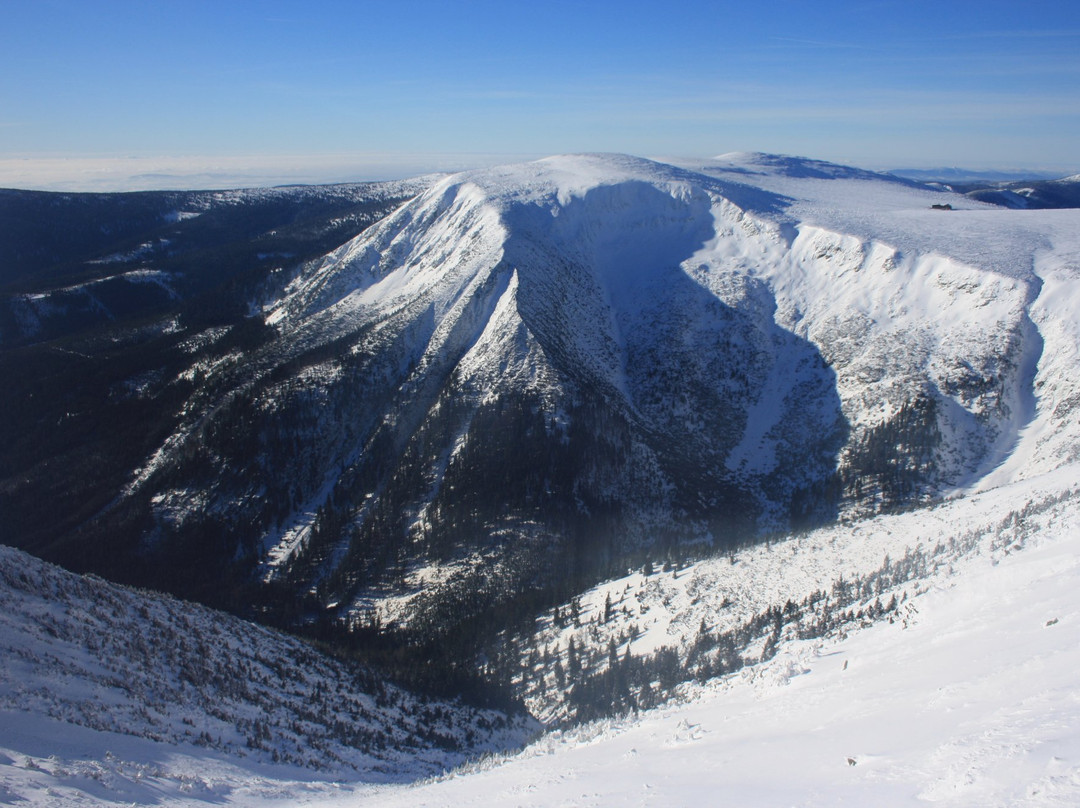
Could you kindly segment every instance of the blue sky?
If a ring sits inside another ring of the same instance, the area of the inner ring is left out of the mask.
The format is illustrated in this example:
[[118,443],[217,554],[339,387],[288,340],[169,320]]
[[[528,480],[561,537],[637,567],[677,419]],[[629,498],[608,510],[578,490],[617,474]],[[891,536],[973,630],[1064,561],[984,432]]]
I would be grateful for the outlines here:
[[738,149],[803,155],[875,168],[956,165],[968,167],[1045,167],[1080,172],[1080,4],[1072,0],[984,0],[800,2],[586,2],[541,1],[254,2],[185,0],[0,0],[0,185],[20,178],[23,185],[62,185],[65,171],[82,178],[140,172],[145,183],[247,171],[310,181],[347,180],[575,151],[621,151],[647,156],[707,156]]

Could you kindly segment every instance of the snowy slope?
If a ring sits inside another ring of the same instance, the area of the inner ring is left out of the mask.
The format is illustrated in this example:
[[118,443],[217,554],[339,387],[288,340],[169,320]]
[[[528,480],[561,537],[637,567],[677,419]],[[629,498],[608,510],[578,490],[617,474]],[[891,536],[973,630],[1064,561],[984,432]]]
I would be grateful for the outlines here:
[[[392,418],[406,430],[434,412],[435,390],[454,369],[454,396],[486,400],[523,390],[539,391],[549,415],[559,420],[576,390],[596,390],[654,438],[634,445],[625,479],[597,484],[604,496],[635,501],[645,525],[659,526],[686,507],[661,446],[697,463],[719,492],[700,495],[715,508],[727,485],[756,498],[758,528],[785,529],[805,500],[820,500],[833,466],[839,466],[844,493],[841,511],[864,513],[973,486],[1000,466],[991,483],[1067,462],[1078,442],[1077,421],[1061,405],[1073,396],[1071,366],[1079,343],[1069,311],[1075,286],[1076,214],[1018,215],[891,177],[807,160],[741,153],[683,169],[617,155],[568,156],[449,177],[369,232],[344,246],[302,277],[269,316],[297,346],[324,343],[360,327],[374,332],[353,351],[388,350],[390,366],[402,368]],[[926,440],[889,461],[908,470],[910,478],[892,489],[867,472],[888,441],[885,429],[904,430],[901,440]],[[310,522],[300,521],[267,556],[271,567],[287,561]],[[446,455],[431,471],[437,492]],[[946,200],[958,209],[944,213],[930,207]]]
[[[659,784],[658,804],[683,804],[723,777],[746,786],[731,799],[745,804],[932,799],[968,804],[1054,804],[1076,795],[1076,739],[1066,733],[1059,761],[1044,755],[1057,720],[1046,697],[1075,702],[1064,672],[1077,660],[1042,643],[1068,625],[1071,564],[1042,580],[1040,555],[1065,560],[1075,548],[1080,422],[1080,219],[1076,211],[1008,211],[888,176],[794,158],[740,153],[680,167],[615,155],[569,156],[445,177],[356,239],[308,266],[265,312],[277,335],[249,353],[234,351],[200,372],[204,383],[183,409],[182,423],[134,478],[128,491],[157,521],[145,547],[235,525],[223,557],[248,562],[266,581],[316,595],[343,617],[441,637],[457,619],[498,614],[542,591],[584,555],[637,566],[558,605],[476,662],[497,681],[509,682],[552,727],[681,698],[702,703],[552,735],[506,767],[430,785],[430,804],[479,799],[485,787],[526,804],[627,801]],[[742,536],[741,528],[772,541],[665,568],[664,542]],[[967,661],[990,654],[995,620],[1018,650],[984,679]],[[916,704],[951,705],[968,725],[904,721]],[[792,762],[792,785],[768,791],[769,749]],[[658,769],[634,765],[642,779],[614,780],[610,772],[638,759],[630,749],[656,757]],[[1024,655],[1045,658],[1045,676],[1018,681]],[[1013,587],[1020,601],[987,603],[990,586]],[[426,799],[413,790],[374,792],[374,801]],[[959,657],[940,638],[952,609]],[[790,526],[834,520],[832,526],[784,538]],[[883,661],[910,658],[903,682]],[[1042,633],[1030,632],[1033,610],[1046,611]],[[896,746],[872,727],[900,726]],[[1028,728],[1016,704],[1043,724]],[[776,722],[791,714],[793,736]],[[247,782],[234,770],[219,782]]]
[[[698,804],[827,806],[834,805],[1067,806],[1080,801],[1080,702],[1075,672],[1080,651],[1080,607],[1075,596],[1080,574],[1080,501],[1075,471],[957,503],[947,523],[937,514],[912,513],[892,520],[888,530],[910,545],[941,540],[1006,512],[1049,497],[1055,504],[1035,510],[1018,525],[984,535],[973,552],[919,582],[900,619],[884,621],[850,635],[786,644],[772,661],[683,692],[684,703],[545,737],[516,757],[406,791],[380,791],[364,804],[425,806],[505,803],[526,806],[639,804],[665,806]],[[847,567],[821,560],[834,574]],[[819,557],[806,547],[811,571]]]
[[[4,799],[28,805],[150,803],[174,805],[344,805],[415,806],[514,804],[524,806],[642,804],[659,806],[695,804],[841,806],[942,804],[952,806],[1067,806],[1080,800],[1080,709],[1075,672],[1080,661],[1080,612],[1075,595],[1080,578],[1080,477],[1076,467],[925,510],[799,537],[717,562],[712,578],[703,566],[659,574],[644,602],[667,618],[647,627],[640,642],[676,642],[681,616],[723,612],[692,602],[702,582],[736,596],[733,608],[748,611],[875,565],[883,554],[922,549],[930,561],[923,577],[903,582],[906,598],[898,612],[807,640],[783,639],[772,659],[719,679],[680,687],[673,703],[634,715],[549,733],[515,756],[491,758],[412,787],[370,786],[351,779],[332,782],[312,771],[262,765],[190,746],[169,746],[126,735],[98,733],[9,707],[0,734],[0,789]],[[606,588],[602,587],[582,599],[584,613]]]
[[[992,486],[1018,475],[1041,472],[1075,456],[1077,418],[1071,417],[1075,374],[1063,370],[1075,365],[1078,343],[1075,318],[1080,240],[1076,211],[1005,211],[955,195],[851,169],[794,158],[742,153],[722,156],[693,168],[716,178],[749,182],[789,200],[784,213],[794,221],[795,233],[790,258],[762,268],[778,299],[778,321],[819,345],[836,372],[846,415],[854,425],[875,420],[874,407],[894,399],[895,388],[930,384],[946,395],[948,412],[939,413],[939,427],[959,438],[943,459],[949,484]],[[964,452],[973,439],[983,452],[981,459]],[[955,210],[933,211],[932,205],[948,202]],[[978,480],[1004,462],[1004,467],[980,484]]]
[[[641,557],[656,543],[718,543],[903,508],[1053,470],[1078,456],[1077,382],[1080,220],[1076,211],[1007,211],[893,177],[798,158],[737,154],[681,167],[620,155],[573,155],[447,176],[328,256],[308,264],[264,314],[275,334],[255,350],[221,357],[183,408],[179,427],[137,472],[123,499],[155,520],[147,546],[198,544],[198,536],[225,528],[221,561],[239,558],[262,576],[341,607],[344,617],[412,627],[421,611],[443,614],[472,595],[441,585],[479,574],[494,594],[477,609],[501,609],[498,592],[551,588],[577,550],[597,563]],[[610,568],[580,572],[589,585]]]
[[[684,667],[665,692],[675,692],[678,682],[692,679],[726,634],[738,659],[735,669],[768,656],[770,634],[778,640],[824,636],[859,628],[878,619],[905,620],[914,613],[908,601],[925,591],[928,582],[977,556],[1020,550],[1027,538],[1060,519],[1074,525],[1079,487],[1075,464],[1050,475],[908,513],[841,524],[748,548],[686,566],[656,567],[648,575],[640,571],[603,583],[558,608],[563,620],[550,611],[537,621],[537,631],[522,644],[518,680],[534,714],[557,725],[586,707],[574,696],[572,684],[601,677],[612,667],[608,654],[613,643],[620,663],[670,650]],[[539,651],[568,669],[568,647],[574,642],[582,672],[564,688],[554,687],[554,662],[538,665]],[[572,608],[578,618],[565,618]],[[631,697],[643,703],[631,687]]]
[[74,575],[0,545],[0,748],[6,749],[5,768],[15,765],[15,750],[67,775],[54,775],[56,788],[95,789],[116,799],[144,799],[200,781],[196,765],[169,763],[173,756],[255,774],[286,770],[292,778],[345,777],[378,782],[408,780],[438,772],[480,752],[517,746],[534,730],[534,721],[418,696],[385,682],[369,669],[337,660],[296,639],[199,606]]

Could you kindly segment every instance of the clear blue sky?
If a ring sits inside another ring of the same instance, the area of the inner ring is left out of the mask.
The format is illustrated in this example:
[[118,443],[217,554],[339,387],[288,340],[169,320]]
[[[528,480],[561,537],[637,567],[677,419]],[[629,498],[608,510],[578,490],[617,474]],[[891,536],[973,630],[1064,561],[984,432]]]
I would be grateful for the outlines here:
[[0,164],[64,165],[85,170],[89,160],[128,160],[143,166],[165,156],[188,168],[216,159],[220,167],[290,160],[313,171],[355,173],[384,162],[389,172],[575,151],[621,151],[648,156],[706,156],[733,150],[775,151],[874,167],[959,165],[967,167],[1042,166],[1080,171],[1080,3],[1075,0],[915,0],[590,2],[561,0],[322,2],[240,2],[233,0],[0,0]]

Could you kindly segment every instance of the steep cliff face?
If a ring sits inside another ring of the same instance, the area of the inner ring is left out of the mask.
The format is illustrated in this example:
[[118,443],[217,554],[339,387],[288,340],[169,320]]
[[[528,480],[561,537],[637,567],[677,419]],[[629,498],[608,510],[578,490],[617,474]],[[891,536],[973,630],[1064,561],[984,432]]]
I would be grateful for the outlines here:
[[[682,168],[618,155],[568,156],[432,179],[414,186],[417,195],[326,255],[272,272],[250,304],[260,316],[222,327],[172,315],[152,338],[93,373],[82,399],[61,413],[58,435],[78,437],[65,412],[100,431],[133,437],[131,445],[70,451],[79,468],[93,469],[102,451],[115,460],[100,483],[86,475],[59,525],[35,532],[30,492],[56,488],[46,463],[5,477],[0,504],[18,499],[19,544],[70,564],[290,623],[328,608],[351,624],[379,619],[434,635],[459,616],[489,615],[477,635],[652,556],[683,556],[829,520],[905,508],[954,492],[1053,468],[1076,454],[1071,365],[1079,343],[1072,323],[1071,212],[1002,211],[905,181],[817,162],[751,153]],[[26,349],[82,373],[115,341],[103,338]],[[35,432],[11,431],[20,455],[30,454]],[[122,411],[153,428],[116,426]],[[113,409],[92,410],[104,386]],[[954,211],[931,210],[947,196]]]
[[[265,314],[274,338],[205,372],[182,427],[136,476],[126,496],[143,504],[150,527],[144,551],[190,563],[199,550],[259,571],[261,579],[367,615],[382,610],[406,624],[431,607],[429,592],[448,588],[481,610],[522,589],[568,590],[653,548],[738,542],[759,534],[915,504],[975,482],[1002,461],[1033,414],[1032,382],[1042,340],[1027,311],[1040,286],[1035,273],[979,269],[962,249],[935,253],[917,234],[938,224],[924,213],[941,194],[881,176],[752,155],[693,171],[626,156],[563,157],[447,177],[335,252],[308,265]],[[864,235],[877,227],[900,246]],[[821,201],[838,192],[837,213]],[[970,244],[970,232],[945,243]]]

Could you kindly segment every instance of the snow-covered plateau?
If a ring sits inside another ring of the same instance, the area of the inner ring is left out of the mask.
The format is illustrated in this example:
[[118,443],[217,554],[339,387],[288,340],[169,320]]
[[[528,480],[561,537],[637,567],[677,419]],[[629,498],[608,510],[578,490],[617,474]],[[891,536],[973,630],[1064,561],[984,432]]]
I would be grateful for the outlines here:
[[176,411],[77,535],[86,548],[106,536],[119,554],[116,569],[171,570],[176,590],[250,609],[276,596],[298,615],[295,627],[396,638],[413,659],[462,666],[522,701],[533,720],[412,695],[291,639],[190,604],[69,574],[7,549],[0,558],[0,803],[235,805],[864,805],[1063,806],[1080,804],[1080,227],[1080,210],[1009,210],[913,181],[805,159],[741,153],[674,165],[619,155],[574,155],[423,180],[413,197],[328,254],[286,269],[250,303],[260,314],[239,327],[177,331],[177,358],[120,389],[173,402]]

